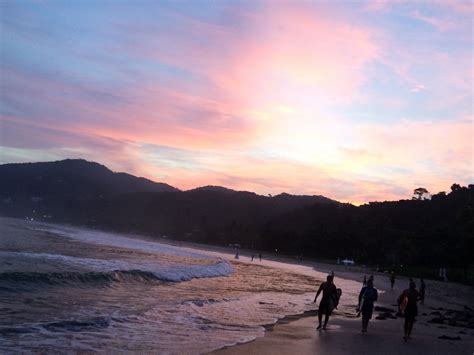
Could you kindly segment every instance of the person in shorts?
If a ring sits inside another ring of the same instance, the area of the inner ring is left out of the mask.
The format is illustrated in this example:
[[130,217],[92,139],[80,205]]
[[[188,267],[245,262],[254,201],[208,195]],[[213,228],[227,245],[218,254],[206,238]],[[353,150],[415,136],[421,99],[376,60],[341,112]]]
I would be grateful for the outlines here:
[[[330,301],[331,297],[336,297],[336,287],[333,282],[334,275],[327,275],[327,281],[322,283],[319,288],[315,297],[314,301],[315,303],[318,297],[322,292],[322,297],[319,305],[318,314],[318,318],[319,324],[317,328],[318,330],[322,328],[326,329],[329,318],[332,311],[330,307]],[[323,313],[325,316],[324,324],[322,327],[322,319]]]

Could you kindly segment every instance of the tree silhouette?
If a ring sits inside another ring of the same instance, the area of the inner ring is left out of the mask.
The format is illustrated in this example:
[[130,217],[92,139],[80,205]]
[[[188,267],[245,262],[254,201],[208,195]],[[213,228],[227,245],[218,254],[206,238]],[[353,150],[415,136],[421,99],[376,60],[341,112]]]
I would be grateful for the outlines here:
[[451,186],[451,191],[453,192],[462,188],[461,187],[459,184],[455,183]]
[[421,200],[423,195],[426,194],[430,193],[429,192],[426,188],[420,187],[418,188],[416,188],[413,193],[415,195],[412,199]]

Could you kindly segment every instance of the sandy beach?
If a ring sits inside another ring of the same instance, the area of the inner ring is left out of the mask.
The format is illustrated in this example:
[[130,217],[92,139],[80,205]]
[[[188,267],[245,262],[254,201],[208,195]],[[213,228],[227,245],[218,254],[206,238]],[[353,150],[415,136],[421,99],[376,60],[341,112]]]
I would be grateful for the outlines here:
[[[356,317],[355,308],[357,301],[353,292],[343,292],[344,304],[354,304],[354,313],[336,309],[329,321],[328,331],[317,331],[317,302],[313,311],[298,315],[288,316],[279,320],[276,324],[267,326],[263,337],[259,337],[252,341],[217,350],[212,353],[225,355],[250,354],[329,354],[333,355],[346,354],[401,354],[405,355],[418,354],[474,354],[474,317],[469,319],[470,327],[456,326],[449,325],[449,319],[453,317],[452,311],[466,312],[466,307],[471,309],[470,313],[474,316],[474,288],[470,286],[434,280],[425,280],[427,291],[424,305],[419,304],[419,314],[413,330],[412,339],[406,343],[403,339],[403,318],[398,317],[394,319],[388,318],[382,320],[374,319],[384,311],[375,311],[367,334],[361,334],[361,319]],[[265,253],[261,265],[272,267],[281,267],[286,264],[298,265],[310,267],[320,275],[335,273],[335,285],[344,284],[348,280],[359,282],[361,288],[364,275],[375,275],[375,286],[379,292],[379,298],[375,306],[396,310],[397,297],[408,287],[409,278],[398,276],[393,290],[390,290],[389,273],[375,272],[366,266],[346,266],[311,260],[300,261],[276,254]],[[194,243],[179,243],[163,239],[161,242],[213,252],[235,262],[234,255],[238,250],[240,257],[237,262],[250,263],[252,251],[227,247],[212,246]],[[441,316],[447,318],[441,323],[433,323],[432,320]],[[439,339],[444,336],[461,340]],[[420,279],[414,279],[418,285]]]
[[[419,315],[415,324],[411,340],[406,343],[403,339],[403,318],[378,320],[374,318],[384,312],[376,311],[369,325],[369,333],[361,334],[361,319],[349,314],[336,310],[330,320],[328,330],[324,331],[316,331],[317,321],[316,313],[286,317],[273,326],[266,327],[265,335],[251,342],[240,344],[215,351],[216,354],[363,354],[472,354],[474,350],[474,329],[460,326],[449,326],[447,319],[441,324],[431,322],[439,315],[449,317],[450,310],[465,311],[465,306],[472,308],[472,301],[474,297],[473,287],[451,283],[427,280],[427,297],[424,305],[419,305]],[[392,292],[387,275],[382,273],[375,273],[375,284],[379,291],[379,300],[375,306],[396,310],[396,298],[408,285],[408,279],[399,277]],[[341,278],[359,281],[363,279],[364,269],[307,262],[303,264],[312,264],[314,269],[324,272],[334,269],[336,276],[335,281],[336,285]],[[444,336],[461,340],[439,339]],[[355,299],[348,302],[358,303]]]
[[[66,226],[33,224],[21,220],[7,219],[3,225],[4,238],[2,248],[3,285],[16,291],[1,293],[5,315],[0,326],[0,349],[30,352],[59,351],[108,351],[155,352],[192,354],[214,352],[220,354],[402,354],[472,354],[474,347],[474,315],[472,304],[474,289],[469,286],[426,279],[426,302],[420,308],[412,339],[407,343],[402,340],[403,319],[395,317],[397,296],[408,286],[408,278],[398,277],[393,292],[390,287],[388,274],[363,266],[346,266],[315,260],[299,260],[286,256],[264,253],[261,261],[251,256],[255,251],[109,233]],[[331,318],[326,331],[316,331],[318,303],[312,303],[317,286],[334,270],[335,283],[343,292],[339,306]],[[361,334],[361,319],[356,317],[355,310],[363,276],[374,274],[376,287],[379,291],[379,300],[367,334]],[[157,277],[192,274],[193,280],[163,284],[150,279],[150,269]],[[204,276],[222,275],[219,264],[225,266],[224,277],[203,277],[195,272],[205,272]],[[206,257],[189,263],[197,256]],[[171,244],[178,248],[167,249]]]

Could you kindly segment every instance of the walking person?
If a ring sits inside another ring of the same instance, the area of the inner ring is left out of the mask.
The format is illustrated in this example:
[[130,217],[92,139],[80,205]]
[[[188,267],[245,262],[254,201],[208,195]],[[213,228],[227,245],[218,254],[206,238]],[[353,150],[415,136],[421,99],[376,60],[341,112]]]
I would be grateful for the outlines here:
[[367,284],[367,277],[368,276],[364,275],[363,282],[363,286],[366,286]]
[[409,288],[403,291],[398,300],[398,304],[401,312],[405,319],[404,324],[404,335],[403,339],[406,341],[411,339],[411,335],[415,319],[418,313],[417,301],[421,299],[420,293],[416,289],[416,284],[410,281]]
[[424,304],[425,296],[425,283],[423,279],[424,278],[420,278],[420,295],[421,299],[420,304]]
[[[327,275],[327,281],[322,283],[319,288],[315,297],[314,301],[315,303],[318,297],[321,293],[323,294],[319,305],[318,314],[318,318],[319,324],[317,330],[323,329],[326,330],[327,325],[330,315],[332,311],[330,303],[332,297],[337,297],[337,289],[333,282],[334,276],[332,275]],[[322,327],[322,319],[323,313],[325,316],[324,324]]]
[[395,276],[394,270],[393,272],[392,270],[390,277],[391,290],[393,291],[394,286],[396,277]]
[[373,286],[373,280],[369,279],[367,282],[367,286],[363,287],[360,292],[359,297],[358,316],[362,313],[362,333],[366,333],[368,326],[369,322],[372,317],[374,307],[374,303],[378,298],[378,291]]

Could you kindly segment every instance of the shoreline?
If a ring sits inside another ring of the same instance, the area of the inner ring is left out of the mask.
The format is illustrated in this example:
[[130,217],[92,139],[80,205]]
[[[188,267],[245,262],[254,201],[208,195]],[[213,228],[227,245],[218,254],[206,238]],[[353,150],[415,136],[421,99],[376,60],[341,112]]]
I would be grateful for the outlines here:
[[[211,353],[226,354],[239,354],[243,353],[258,354],[312,354],[316,353],[329,354],[359,353],[364,354],[379,353],[392,354],[417,354],[423,351],[438,354],[451,353],[448,348],[459,350],[459,353],[471,353],[474,349],[474,330],[460,327],[444,326],[448,324],[432,324],[428,321],[433,318],[433,314],[473,305],[468,301],[474,299],[474,288],[465,285],[427,280],[427,298],[426,305],[420,308],[420,313],[414,334],[417,345],[411,350],[400,348],[403,323],[402,319],[372,320],[369,327],[369,335],[360,335],[360,319],[355,318],[352,307],[357,303],[355,295],[360,289],[364,275],[375,274],[375,286],[379,291],[379,300],[376,305],[393,309],[396,297],[408,286],[408,278],[398,276],[394,291],[390,291],[388,274],[372,272],[368,269],[351,266],[345,266],[309,260],[300,261],[281,256],[267,255],[261,262],[257,261],[252,262],[249,255],[253,252],[238,248],[240,260],[233,259],[236,249],[228,247],[211,246],[193,243],[172,241],[138,235],[122,234],[128,237],[150,241],[179,248],[187,248],[206,252],[210,255],[221,257],[235,263],[255,264],[267,267],[288,268],[295,270],[294,266],[302,266],[297,271],[309,273],[319,280],[330,272],[335,271],[335,284],[344,284],[343,280],[351,280],[343,288],[344,305],[334,313],[329,322],[329,331],[315,332],[317,311],[313,309],[299,314],[291,314],[278,319],[275,323],[262,325],[264,332],[253,340],[216,349]],[[437,339],[442,335],[454,338],[460,336],[461,341]],[[391,345],[388,349],[383,343],[387,338]],[[51,226],[58,224],[43,223]],[[82,228],[75,226],[69,226],[75,228]],[[374,317],[378,316],[376,310]]]
[[[273,355],[314,354],[331,355],[354,354],[415,355],[425,352],[431,354],[471,354],[474,350],[474,329],[430,323],[434,313],[438,313],[442,310],[448,312],[453,308],[461,309],[469,304],[470,296],[474,296],[474,290],[468,286],[453,284],[448,285],[460,291],[461,299],[454,304],[449,302],[451,296],[445,295],[439,299],[429,299],[425,305],[419,305],[419,313],[412,335],[413,339],[407,342],[403,341],[403,318],[399,317],[395,319],[387,318],[383,320],[375,319],[379,314],[384,313],[383,308],[396,309],[394,301],[403,287],[403,280],[398,279],[394,291],[389,290],[389,278],[385,276],[386,282],[379,278],[379,300],[375,303],[379,310],[374,310],[374,314],[369,326],[369,333],[361,334],[361,318],[349,317],[341,311],[336,310],[330,318],[327,331],[321,330],[316,330],[317,322],[317,310],[308,311],[302,314],[284,317],[271,326],[265,328],[264,335],[248,342],[241,343],[214,350],[209,354],[226,355],[238,355],[244,353],[250,355]],[[363,275],[355,271],[352,275],[348,272],[339,277],[359,281]],[[461,340],[439,339],[444,336],[453,339],[459,338]],[[470,291],[469,295],[466,299],[466,291]]]
[[[445,355],[443,354],[471,354],[474,349],[474,330],[468,329],[439,326],[435,324],[429,324],[424,320],[419,320],[415,325],[411,340],[407,342],[403,341],[403,318],[383,320],[375,320],[375,311],[369,326],[369,332],[365,334],[360,332],[361,318],[350,319],[339,315],[334,315],[329,319],[328,330],[316,330],[317,322],[316,311],[310,311],[303,314],[286,316],[265,329],[264,335],[247,342],[227,346],[210,352],[207,354],[226,355],[237,355],[241,354],[256,355],[275,355],[311,354],[332,355],[355,354],[365,355],[370,354],[399,355],[418,355],[422,353]],[[444,336],[453,339],[460,338],[459,340],[439,339]]]
[[278,354],[282,355],[301,354],[312,354],[333,355],[352,354],[417,355],[421,353],[436,354],[471,354],[474,347],[473,335],[468,339],[466,335],[461,335],[462,340],[458,341],[443,340],[438,338],[441,334],[446,335],[447,331],[436,329],[432,330],[416,324],[412,340],[405,342],[402,338],[402,319],[393,320],[391,324],[371,321],[368,333],[364,334],[360,333],[360,324],[358,320],[348,320],[337,317],[330,319],[327,331],[319,331],[315,330],[317,322],[315,317],[303,317],[287,323],[277,323],[273,329],[265,332],[264,336],[249,342],[222,348],[209,353],[219,355],[258,354],[263,355]]
[[263,325],[263,328],[265,328],[265,331],[272,331],[275,327],[275,326],[283,324],[289,324],[304,318],[312,317],[316,317],[319,311],[315,310],[309,310],[302,313],[297,314],[293,314],[285,316],[279,319],[274,323]]
[[[148,235],[131,233],[99,228],[93,228],[89,226],[84,226],[72,224],[51,222],[39,220],[30,221],[37,224],[55,225],[114,234],[119,234],[130,238],[143,240],[180,248],[187,248],[210,252],[223,253],[228,255],[231,260],[238,262],[249,262],[251,254],[255,255],[254,263],[259,263],[258,258],[259,250],[254,250],[242,248],[237,248],[223,245],[209,244],[187,241],[182,241],[174,239]],[[364,274],[368,275],[372,274],[380,276],[389,276],[389,270],[376,271],[374,265],[356,264],[351,266],[347,265],[337,264],[335,260],[316,258],[305,258],[301,261],[295,256],[287,254],[279,254],[269,251],[261,251],[263,256],[262,261],[271,261],[279,263],[302,266],[313,267],[316,271],[330,273],[331,271],[348,274],[346,278],[354,281],[362,281]],[[23,220],[23,218],[0,215],[0,218],[19,220]],[[399,280],[409,280],[410,276],[396,274]],[[466,283],[462,283],[454,281],[448,283],[472,287],[474,286]],[[362,276],[361,278],[350,275],[355,272],[359,272]],[[439,282],[438,278],[425,278],[425,280]],[[237,251],[241,259],[235,260],[234,257]]]

